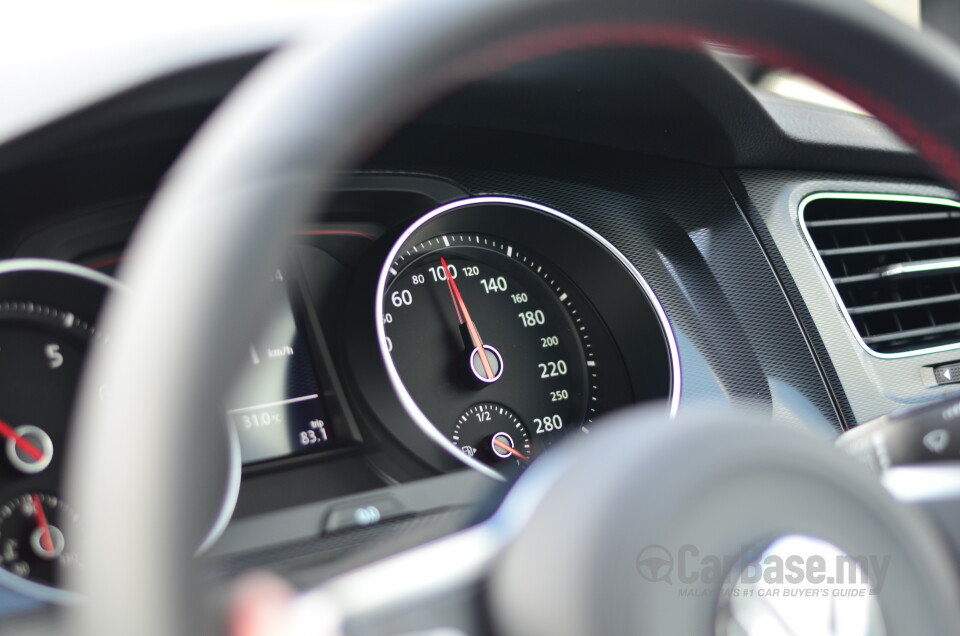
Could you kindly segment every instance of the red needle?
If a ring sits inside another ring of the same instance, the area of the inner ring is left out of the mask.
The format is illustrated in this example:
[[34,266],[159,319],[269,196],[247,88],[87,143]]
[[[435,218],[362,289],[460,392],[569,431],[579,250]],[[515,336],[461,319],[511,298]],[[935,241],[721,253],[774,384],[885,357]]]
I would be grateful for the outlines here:
[[54,552],[54,547],[49,525],[40,499],[39,495],[33,493],[32,497],[35,515],[38,525],[42,532],[41,537],[41,547],[46,551],[50,553]]
[[527,457],[511,446],[495,438],[492,440],[493,444],[503,449],[525,461],[529,462],[530,461]]
[[0,435],[6,438],[14,440],[16,446],[21,449],[36,461],[42,460],[45,457],[42,451],[29,441],[19,434],[4,421],[0,420]]
[[487,378],[491,380],[496,376],[488,360],[488,356],[475,324],[472,319],[460,293],[449,266],[443,257],[441,257],[441,263],[446,272],[448,287],[452,294],[460,323],[466,325],[474,347],[476,348],[480,355],[480,359]]

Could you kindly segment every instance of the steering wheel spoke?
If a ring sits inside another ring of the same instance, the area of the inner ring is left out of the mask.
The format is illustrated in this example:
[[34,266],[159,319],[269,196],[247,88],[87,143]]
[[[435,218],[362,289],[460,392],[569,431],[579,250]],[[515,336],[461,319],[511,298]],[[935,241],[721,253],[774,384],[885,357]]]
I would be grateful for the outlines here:
[[384,636],[400,634],[418,634],[436,636],[452,636],[488,633],[484,589],[493,563],[506,547],[505,536],[490,524],[482,524],[453,535],[374,563],[340,576],[297,598],[291,609],[296,625],[308,628],[304,633],[318,634],[316,625],[332,624],[330,635],[341,634],[345,636]]

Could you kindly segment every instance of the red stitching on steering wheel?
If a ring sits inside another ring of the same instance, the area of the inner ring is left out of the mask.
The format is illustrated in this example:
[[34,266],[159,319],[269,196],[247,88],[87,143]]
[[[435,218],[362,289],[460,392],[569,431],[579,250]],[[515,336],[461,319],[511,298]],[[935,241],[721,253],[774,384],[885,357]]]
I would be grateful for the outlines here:
[[766,44],[698,29],[664,24],[623,24],[591,23],[526,35],[491,48],[467,59],[459,68],[469,75],[487,75],[530,61],[567,52],[590,49],[624,47],[643,47],[701,51],[705,42],[722,43],[749,52],[770,66],[787,68],[806,75],[837,91],[861,106],[885,123],[931,165],[956,186],[960,187],[960,156],[952,146],[884,100],[831,72],[825,71]]

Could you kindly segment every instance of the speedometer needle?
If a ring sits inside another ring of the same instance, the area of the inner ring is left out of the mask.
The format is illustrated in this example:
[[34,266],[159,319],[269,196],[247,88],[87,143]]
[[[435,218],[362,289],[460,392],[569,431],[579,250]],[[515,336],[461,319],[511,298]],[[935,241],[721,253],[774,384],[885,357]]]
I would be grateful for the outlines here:
[[44,510],[39,495],[33,493],[32,498],[35,516],[38,526],[41,531],[40,543],[42,548],[49,553],[54,552],[54,546],[49,524]]
[[503,442],[495,438],[492,440],[493,444],[525,461],[530,462],[529,458],[524,455],[510,445]]
[[36,461],[41,461],[44,457],[44,453],[32,443],[17,432],[5,422],[0,419],[0,435],[6,438],[14,441],[15,445]]
[[448,285],[457,313],[460,324],[465,325],[469,333],[474,348],[478,351],[482,366],[487,379],[492,380],[496,377],[488,358],[488,353],[481,339],[475,324],[472,319],[467,308],[457,285],[452,275],[451,269],[443,256],[440,260],[445,272]]

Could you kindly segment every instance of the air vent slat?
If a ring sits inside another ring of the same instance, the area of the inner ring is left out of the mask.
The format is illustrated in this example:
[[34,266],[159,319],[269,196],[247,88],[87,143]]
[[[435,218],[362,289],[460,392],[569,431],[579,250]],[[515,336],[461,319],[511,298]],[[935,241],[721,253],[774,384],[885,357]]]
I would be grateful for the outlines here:
[[960,258],[941,258],[928,260],[911,261],[889,265],[877,272],[881,278],[915,276],[929,276],[943,274],[947,275],[957,273],[960,269]]
[[866,349],[880,356],[899,356],[960,347],[960,203],[946,199],[927,197],[844,193],[823,193],[809,197],[801,203],[800,216],[807,237],[851,326]]
[[941,303],[960,301],[960,293],[954,294],[903,301],[898,301],[860,306],[848,306],[847,309],[850,314],[855,315],[902,309],[925,306]]
[[839,285],[855,283],[875,280],[879,280],[882,278],[881,273],[878,272],[874,273],[834,278],[830,279],[835,285]]
[[810,221],[806,224],[808,228],[825,228],[885,224],[918,222],[927,221],[944,220],[960,218],[960,212],[935,212],[933,213],[905,214],[885,216],[844,218],[816,221]]
[[873,253],[886,253],[907,250],[917,250],[938,247],[960,245],[960,237],[955,238],[932,239],[917,241],[909,241],[893,243],[875,244],[870,244],[851,247],[831,248],[819,250],[820,256],[836,256],[855,255]]
[[893,341],[902,339],[917,338],[954,332],[960,332],[960,322],[918,329],[907,330],[895,333],[864,337],[864,341],[869,344],[873,344]]

